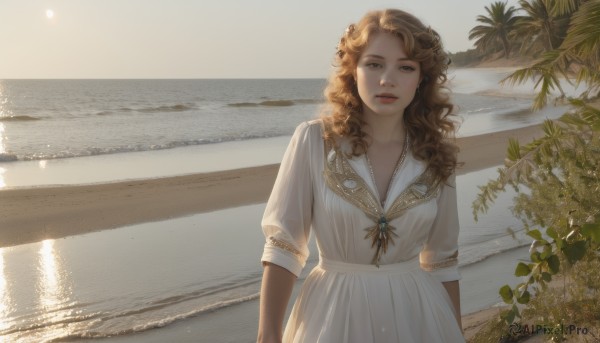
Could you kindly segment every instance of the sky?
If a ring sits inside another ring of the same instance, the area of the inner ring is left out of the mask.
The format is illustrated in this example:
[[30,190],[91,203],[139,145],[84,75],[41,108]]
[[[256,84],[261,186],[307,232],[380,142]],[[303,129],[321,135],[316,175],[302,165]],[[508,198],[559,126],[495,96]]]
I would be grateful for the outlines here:
[[[0,0],[0,27],[2,47],[0,51],[0,79],[161,78],[325,78],[330,74],[335,48],[346,27],[360,19],[367,11],[388,8],[399,8],[412,13],[441,34],[446,50],[455,52],[473,48],[473,43],[467,39],[469,30],[476,25],[476,15],[485,14],[484,7],[498,0],[406,0],[400,1],[354,0],[105,0]],[[517,0],[508,0],[509,5],[516,5]]]

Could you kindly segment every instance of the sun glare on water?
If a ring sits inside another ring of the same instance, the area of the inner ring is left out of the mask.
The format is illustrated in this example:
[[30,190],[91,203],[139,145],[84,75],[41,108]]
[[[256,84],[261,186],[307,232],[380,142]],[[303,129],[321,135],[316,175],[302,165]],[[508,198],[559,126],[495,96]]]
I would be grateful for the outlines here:
[[52,19],[54,16],[54,11],[50,9],[47,9],[46,11],[46,15],[48,19]]

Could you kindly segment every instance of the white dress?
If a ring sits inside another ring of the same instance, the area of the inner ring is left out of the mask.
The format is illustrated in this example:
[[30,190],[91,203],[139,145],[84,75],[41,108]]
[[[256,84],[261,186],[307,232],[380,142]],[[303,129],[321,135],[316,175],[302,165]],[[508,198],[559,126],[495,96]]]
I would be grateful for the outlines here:
[[[378,267],[373,264],[375,250],[370,239],[365,239],[366,229],[377,226],[372,200],[377,192],[364,156],[348,159],[334,149],[329,150],[326,157],[319,119],[298,126],[286,151],[262,221],[266,242],[262,260],[281,266],[298,276],[305,264],[308,254],[307,244],[311,228],[316,237],[320,261],[304,282],[286,326],[283,342],[353,342],[360,343],[403,342],[410,343],[465,342],[455,318],[451,301],[441,282],[460,279],[456,262],[459,225],[457,216],[455,188],[442,183],[436,183],[424,176],[425,165],[408,154],[393,180],[388,191],[388,200],[383,209],[396,235],[381,256]],[[348,144],[341,143],[340,149],[349,149]]]

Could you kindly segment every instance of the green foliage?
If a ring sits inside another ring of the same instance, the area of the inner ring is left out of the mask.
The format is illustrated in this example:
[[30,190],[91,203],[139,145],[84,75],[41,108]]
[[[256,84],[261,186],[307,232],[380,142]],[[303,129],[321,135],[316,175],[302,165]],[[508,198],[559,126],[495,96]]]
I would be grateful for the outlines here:
[[593,242],[600,243],[600,224],[598,223],[587,223],[582,226],[581,230],[581,234],[586,237],[589,237]]
[[[530,249],[530,262],[519,262],[514,273],[524,280],[514,287],[505,284],[498,292],[509,307],[502,312],[499,322],[494,320],[488,327],[503,328],[503,333],[497,334],[488,330],[477,336],[472,342],[487,342],[484,337],[489,334],[496,341],[511,341],[519,337],[505,335],[507,326],[518,320],[523,323],[531,322],[552,327],[567,322],[586,325],[591,328],[600,328],[600,250],[600,109],[587,103],[592,95],[600,89],[600,0],[532,0],[527,2],[521,1],[522,6],[538,7],[547,22],[538,26],[551,29],[550,21],[562,16],[569,21],[568,29],[559,47],[547,51],[531,66],[518,70],[502,82],[521,83],[532,78],[540,88],[532,107],[539,108],[545,106],[553,90],[558,90],[564,99],[559,77],[578,85],[584,83],[588,89],[576,99],[568,99],[572,109],[556,121],[546,121],[543,125],[544,136],[524,145],[515,140],[509,140],[504,167],[498,170],[498,177],[479,187],[480,192],[473,204],[473,216],[486,212],[497,196],[509,186],[518,191],[514,201],[513,213],[522,220],[527,234],[533,240]],[[564,280],[562,290],[557,290],[555,282],[558,275]],[[551,337],[553,341],[562,341],[565,337],[561,331]],[[553,39],[548,30],[546,39]],[[529,39],[540,38],[539,33]],[[600,337],[597,329],[594,338]],[[570,284],[566,288],[567,277]]]
[[500,169],[498,178],[481,187],[481,191],[473,205],[474,213],[485,212],[496,197],[508,185],[525,188],[529,191],[517,194],[513,211],[523,222],[527,230],[527,235],[533,239],[530,251],[530,263],[519,262],[515,270],[515,276],[524,277],[525,281],[512,288],[506,284],[499,291],[503,301],[514,306],[503,317],[510,324],[520,315],[516,303],[525,304],[530,302],[532,288],[544,290],[555,275],[589,256],[600,257],[600,132],[600,111],[578,100],[572,100],[574,112],[566,114],[556,122],[546,121],[543,127],[545,136],[521,147],[515,139],[509,142],[505,167]]
[[502,319],[508,311],[503,310],[498,317],[491,320],[473,337],[468,341],[471,343],[491,343],[506,342],[510,342],[510,340],[506,340],[507,333],[509,329],[509,325]]
[[504,286],[500,288],[499,293],[504,301],[509,304],[511,304],[513,300],[514,295],[512,290],[509,285],[504,285]]
[[[583,259],[571,269],[572,280],[567,285],[566,281],[558,282],[551,288],[539,293],[535,297],[531,297],[527,303],[527,307],[522,309],[519,314],[520,324],[515,323],[509,324],[508,320],[514,321],[517,317],[513,305],[499,310],[499,315],[486,323],[468,342],[475,343],[524,342],[531,337],[531,331],[523,330],[525,326],[530,326],[558,327],[562,324],[566,326],[573,324],[581,328],[587,328],[590,332],[586,337],[591,342],[596,342],[600,336],[600,273],[594,272],[600,269],[600,259]],[[543,335],[554,342],[559,342],[567,338],[573,338],[573,336],[559,330],[551,335]],[[522,330],[513,330],[518,327]]]
[[528,265],[521,262],[519,262],[515,271],[515,276],[526,276],[530,274],[531,273],[531,269]]
[[[590,255],[581,260],[569,270],[569,278],[531,299],[527,307],[522,312],[522,322],[527,323],[535,323],[536,325],[555,326],[559,323],[567,325],[574,324],[580,327],[587,327],[591,333],[588,337],[600,337],[600,274],[596,272],[600,267],[600,258]],[[566,338],[564,332],[556,332],[551,338],[555,341],[561,341]]]

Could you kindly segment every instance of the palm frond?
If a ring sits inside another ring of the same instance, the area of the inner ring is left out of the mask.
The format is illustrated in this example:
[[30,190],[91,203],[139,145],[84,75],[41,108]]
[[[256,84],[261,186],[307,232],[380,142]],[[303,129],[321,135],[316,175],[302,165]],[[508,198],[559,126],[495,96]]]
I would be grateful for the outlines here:
[[548,103],[548,99],[553,90],[559,90],[561,99],[565,97],[565,93],[560,83],[558,76],[561,75],[567,80],[569,80],[568,69],[571,64],[572,56],[572,52],[558,49],[544,53],[541,58],[537,60],[531,65],[517,70],[500,81],[501,84],[508,84],[512,85],[524,83],[529,80],[535,81],[535,88],[540,87],[540,90],[536,96],[531,109],[537,110],[541,109]]
[[556,0],[553,5],[551,9],[551,13],[556,16],[568,15],[577,11],[581,2],[581,0]]
[[591,59],[597,66],[600,47],[600,1],[588,1],[582,5],[577,12],[573,14],[570,26],[567,32],[567,35],[561,46],[562,49],[573,50],[579,54],[584,59]]

